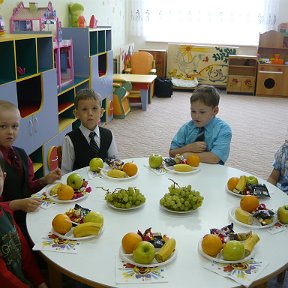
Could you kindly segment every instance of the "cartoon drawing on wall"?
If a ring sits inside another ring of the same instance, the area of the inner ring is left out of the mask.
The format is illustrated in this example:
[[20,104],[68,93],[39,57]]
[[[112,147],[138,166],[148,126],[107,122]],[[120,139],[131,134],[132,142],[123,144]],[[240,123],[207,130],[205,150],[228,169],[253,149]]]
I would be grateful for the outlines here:
[[124,70],[129,67],[130,67],[131,56],[134,51],[134,43],[130,43],[120,48],[120,53],[117,65],[117,73],[124,73]]
[[169,78],[171,78],[173,85],[187,87],[194,87],[198,85],[198,81],[201,84],[214,84],[226,86],[228,69],[228,59],[229,55],[236,55],[236,48],[224,47],[200,46],[177,44],[168,44],[168,61],[167,74]]

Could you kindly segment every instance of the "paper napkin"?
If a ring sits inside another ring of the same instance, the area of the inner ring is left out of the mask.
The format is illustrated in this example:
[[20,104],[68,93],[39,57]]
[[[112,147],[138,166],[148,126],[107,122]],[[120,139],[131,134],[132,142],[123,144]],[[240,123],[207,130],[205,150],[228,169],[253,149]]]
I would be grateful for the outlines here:
[[34,248],[33,246],[32,250],[37,251],[48,251],[64,253],[71,253],[75,254],[77,253],[79,248],[80,242],[73,240],[66,240],[61,238],[57,236],[52,233],[49,233],[47,237],[43,237],[38,243],[35,243]]
[[47,197],[46,193],[44,192],[40,192],[36,193],[30,196],[33,198],[37,198],[41,200],[42,200],[42,202],[40,206],[41,207],[39,208],[46,209],[50,208],[56,204],[51,198]]
[[168,283],[168,274],[165,266],[149,268],[143,267],[138,267],[132,264],[130,264],[125,261],[121,260],[120,256],[117,253],[116,258],[116,284],[127,284],[131,283],[136,284],[141,284],[164,283]]
[[91,171],[89,167],[87,167],[88,180],[89,179],[93,179],[98,177],[101,178],[103,177],[101,176],[100,173],[95,172]]
[[162,165],[161,167],[156,169],[152,168],[147,164],[144,164],[144,168],[145,167],[157,175],[163,175],[167,173],[167,171]]
[[274,234],[284,231],[288,228],[288,225],[283,224],[279,222],[277,222],[271,227],[269,227],[268,232],[272,234]]
[[268,262],[252,258],[247,261],[242,263],[232,264],[228,264],[218,263],[214,261],[206,263],[203,267],[222,276],[227,277],[244,286],[249,287],[256,279],[259,275],[265,268],[268,264]]

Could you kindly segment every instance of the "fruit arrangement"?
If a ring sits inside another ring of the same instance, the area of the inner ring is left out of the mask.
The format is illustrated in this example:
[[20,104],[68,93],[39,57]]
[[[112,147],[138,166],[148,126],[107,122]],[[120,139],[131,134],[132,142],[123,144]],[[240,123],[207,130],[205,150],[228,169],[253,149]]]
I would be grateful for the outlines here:
[[195,210],[201,206],[204,198],[201,196],[199,191],[192,190],[192,189],[191,185],[180,187],[178,183],[177,183],[171,179],[170,180],[174,183],[168,188],[169,192],[164,195],[160,200],[160,205],[172,211],[185,212],[192,210]]
[[80,198],[89,193],[92,191],[91,187],[88,187],[88,181],[86,181],[77,173],[73,173],[68,176],[67,180],[67,184],[59,183],[58,183],[52,187],[53,188],[49,191],[49,195],[55,198],[56,196],[58,200],[72,200]]
[[241,198],[240,203],[240,207],[237,207],[235,211],[235,219],[242,223],[249,225],[253,225],[255,223],[254,220],[256,220],[261,226],[265,226],[270,224],[274,222],[275,212],[267,208],[265,204],[263,203],[259,203],[259,201],[257,197],[253,195],[245,195]]
[[265,184],[259,184],[258,182],[258,178],[254,176],[250,176],[242,175],[239,177],[231,177],[227,182],[227,186],[228,190],[238,195],[253,195],[259,197],[270,197],[269,191],[268,190]]
[[[70,238],[80,238],[95,235],[95,236],[99,235],[104,223],[104,219],[103,215],[99,212],[95,212],[85,208],[79,207],[75,207],[78,209],[74,209],[74,213],[70,210],[64,214],[58,214],[53,218],[52,222],[52,226],[55,232],[62,235],[69,234],[70,230],[72,231]],[[81,211],[80,216],[76,219],[76,213],[78,216],[78,212],[75,213],[75,211]],[[75,227],[75,223],[79,223]],[[69,235],[65,237],[69,239]]]
[[174,170],[178,172],[190,172],[200,165],[200,157],[196,154],[192,154],[190,155],[186,158],[184,158],[184,156],[178,154],[174,157],[176,158],[169,157],[164,159],[165,162],[167,166],[173,166]]
[[84,218],[86,214],[88,214],[91,210],[87,208],[84,208],[77,204],[75,204],[74,208],[68,209],[70,210],[64,213],[69,217],[69,218],[72,222],[79,223],[84,223]]
[[233,229],[233,223],[220,229],[214,228],[210,230],[210,234],[206,234],[201,241],[201,248],[203,252],[207,255],[216,259],[220,259],[226,261],[238,261],[242,260],[247,257],[251,254],[255,246],[260,240],[259,235],[250,231],[246,233],[235,233]]
[[128,187],[128,189],[120,188],[118,188],[111,192],[108,190],[103,189],[107,192],[105,196],[105,200],[110,204],[116,208],[123,209],[131,209],[139,206],[144,204],[146,200],[145,196],[141,193],[139,189],[134,187]]
[[131,259],[136,263],[144,265],[150,265],[153,261],[157,263],[162,263],[170,259],[174,252],[176,248],[176,242],[174,238],[170,238],[158,232],[153,234],[151,226],[150,228],[146,229],[144,233],[138,230],[138,233],[130,232],[124,235],[121,242],[123,251],[127,254],[131,254]]
[[111,168],[104,173],[106,173],[108,177],[115,178],[128,178],[136,175],[138,171],[138,168],[136,164],[132,162],[126,162],[126,163],[118,159],[112,159],[110,158],[106,160],[106,162],[109,166]]

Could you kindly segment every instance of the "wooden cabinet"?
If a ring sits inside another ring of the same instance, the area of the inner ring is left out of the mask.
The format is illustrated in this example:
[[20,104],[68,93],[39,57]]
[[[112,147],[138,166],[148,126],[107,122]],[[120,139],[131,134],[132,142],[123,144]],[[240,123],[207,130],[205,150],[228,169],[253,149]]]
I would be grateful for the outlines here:
[[229,58],[228,71],[227,88],[227,93],[245,93],[254,95],[255,91],[256,82],[257,66],[257,56],[235,55],[230,55]]
[[167,57],[167,52],[166,50],[156,49],[141,49],[138,51],[144,51],[148,52],[153,55],[153,56],[155,63],[156,73],[158,77],[162,77],[165,78],[166,76]]
[[258,96],[275,96],[288,97],[288,66],[284,64],[288,62],[288,50],[287,43],[288,37],[281,33],[276,31],[271,30],[262,34],[260,34],[258,52],[258,61],[259,61],[257,77],[256,94]]

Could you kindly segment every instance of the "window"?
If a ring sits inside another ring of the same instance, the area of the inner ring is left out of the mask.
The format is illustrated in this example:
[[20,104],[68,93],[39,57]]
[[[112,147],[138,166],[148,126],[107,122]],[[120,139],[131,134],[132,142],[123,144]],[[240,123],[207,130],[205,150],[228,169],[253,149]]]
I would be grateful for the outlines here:
[[277,30],[277,20],[279,9],[279,0],[243,0],[239,1],[223,0],[203,0],[199,1],[183,0],[131,0],[129,8],[130,14],[129,25],[131,35],[144,37],[145,41],[162,42],[173,42],[203,44],[242,45],[258,45],[259,34],[272,29]]

